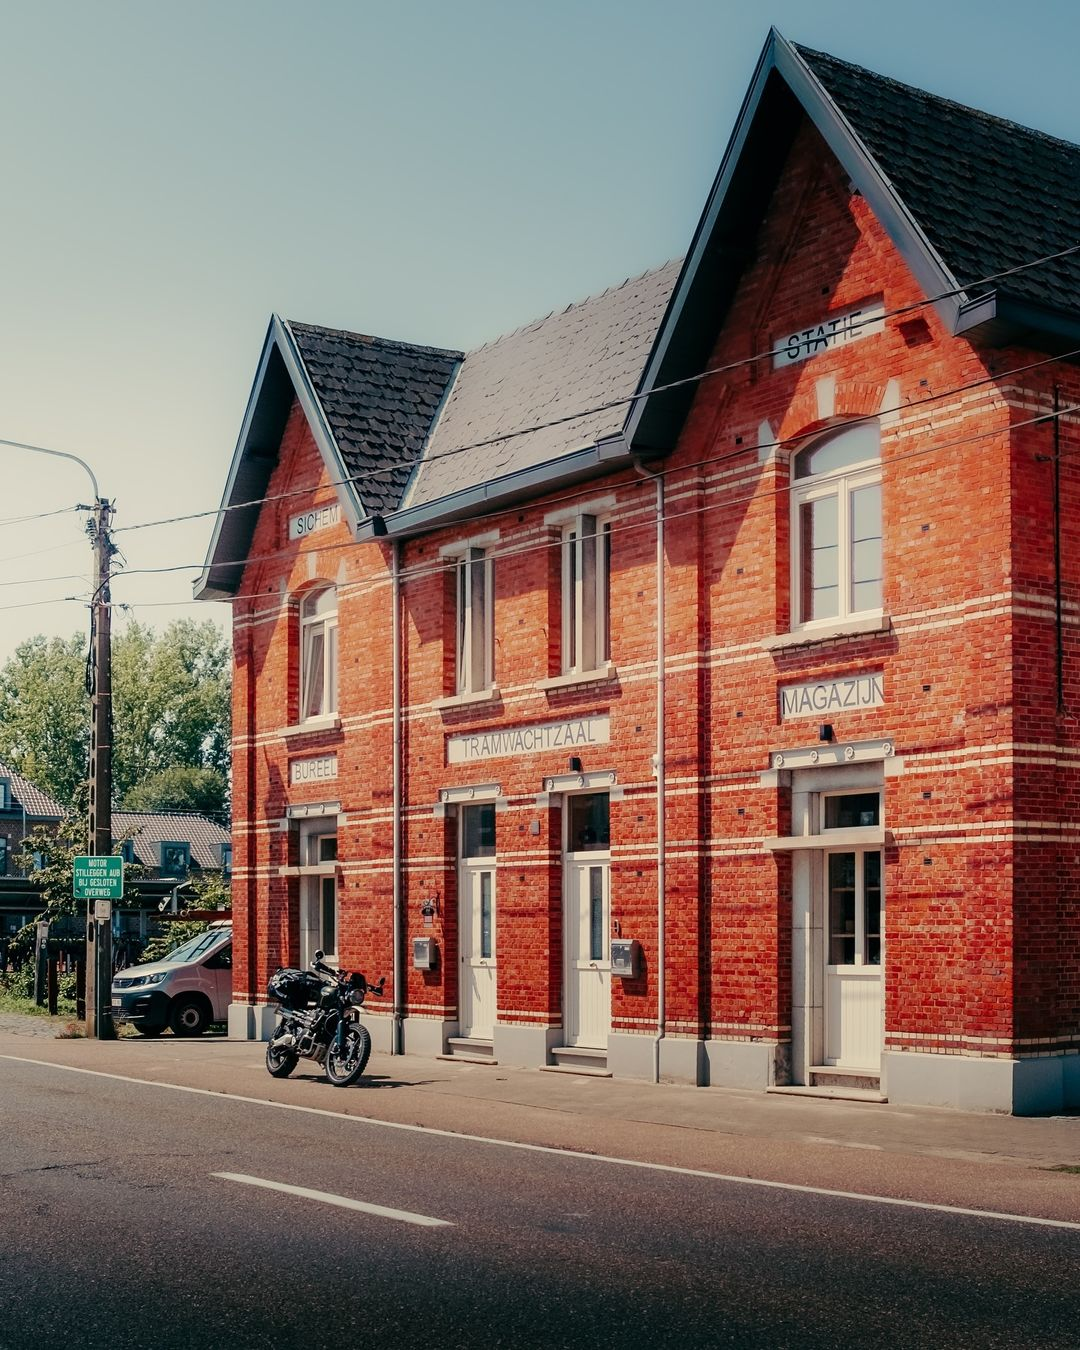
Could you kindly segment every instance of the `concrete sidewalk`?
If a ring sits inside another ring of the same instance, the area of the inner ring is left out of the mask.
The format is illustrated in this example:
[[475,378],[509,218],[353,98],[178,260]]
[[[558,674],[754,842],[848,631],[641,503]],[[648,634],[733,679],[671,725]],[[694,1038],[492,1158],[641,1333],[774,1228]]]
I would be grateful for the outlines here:
[[[759,1093],[578,1076],[566,1073],[374,1054],[362,1084],[344,1091],[330,1087],[314,1065],[303,1060],[289,1080],[274,1080],[265,1072],[263,1044],[211,1036],[193,1040],[125,1038],[112,1043],[54,1039],[66,1019],[23,1018],[0,1014],[0,1054],[205,1090],[382,1119],[430,1119],[434,1127],[462,1133],[527,1135],[539,1143],[604,1152],[605,1142],[632,1125],[695,1133],[703,1138],[809,1145],[1034,1168],[1080,1167],[1080,1116],[1024,1118]],[[560,1121],[577,1129],[552,1129]]]

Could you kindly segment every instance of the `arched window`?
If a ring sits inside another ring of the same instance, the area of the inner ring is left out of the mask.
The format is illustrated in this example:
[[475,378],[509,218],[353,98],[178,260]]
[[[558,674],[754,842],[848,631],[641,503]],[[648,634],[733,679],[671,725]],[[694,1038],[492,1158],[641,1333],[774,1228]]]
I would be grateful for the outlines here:
[[300,607],[300,721],[329,716],[337,711],[337,616],[336,593],[334,587],[326,587],[305,594]]
[[882,528],[880,446],[878,425],[870,422],[839,429],[813,442],[794,457],[792,468],[792,625],[798,627],[882,611]]

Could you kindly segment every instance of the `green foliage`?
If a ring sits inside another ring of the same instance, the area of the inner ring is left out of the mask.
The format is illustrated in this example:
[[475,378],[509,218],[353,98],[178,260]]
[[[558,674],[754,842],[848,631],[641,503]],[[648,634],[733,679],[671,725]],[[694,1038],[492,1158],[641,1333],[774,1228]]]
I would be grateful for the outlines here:
[[[189,782],[187,790],[207,793],[227,780],[229,764],[231,656],[227,640],[214,623],[183,620],[171,624],[162,634],[134,622],[113,639],[114,800],[125,800],[146,780],[156,780],[175,765],[209,771],[217,777]],[[78,635],[66,640],[37,637],[21,644],[0,671],[0,759],[67,805],[74,803],[79,785],[85,781],[89,750],[89,701],[84,686],[86,639]]]
[[218,818],[225,814],[228,795],[228,783],[224,774],[217,769],[181,764],[173,764],[141,780],[133,790],[127,793],[123,803],[124,809],[142,811],[192,811]]
[[77,635],[67,640],[38,636],[20,644],[0,672],[0,759],[64,803],[72,803],[79,786],[85,779],[89,752],[89,703],[84,687],[87,640]]

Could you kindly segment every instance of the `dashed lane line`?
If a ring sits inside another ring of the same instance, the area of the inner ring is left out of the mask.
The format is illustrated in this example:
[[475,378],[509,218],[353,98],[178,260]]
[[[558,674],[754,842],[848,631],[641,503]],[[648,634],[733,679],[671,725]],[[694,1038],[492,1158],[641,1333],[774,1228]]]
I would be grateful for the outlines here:
[[449,1221],[361,1201],[330,1193],[243,1174],[216,1172],[209,1175],[214,1178],[266,1189],[380,1217],[399,1221],[422,1227],[455,1226]]
[[1080,1222],[941,1204],[734,1175],[684,1167],[475,1135],[401,1122],[388,1121],[296,1104],[280,1102],[184,1085],[150,1080],[14,1055],[0,1055],[2,1060],[160,1089],[329,1118],[359,1125],[548,1155],[560,1158],[688,1177],[735,1185],[882,1205],[891,1207],[1080,1232]]

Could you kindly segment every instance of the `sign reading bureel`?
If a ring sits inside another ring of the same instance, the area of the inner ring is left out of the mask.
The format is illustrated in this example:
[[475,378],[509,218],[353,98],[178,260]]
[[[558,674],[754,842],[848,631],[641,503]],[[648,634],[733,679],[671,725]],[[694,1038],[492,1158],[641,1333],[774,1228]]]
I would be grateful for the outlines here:
[[294,541],[339,523],[341,517],[340,504],[336,502],[322,507],[298,514],[289,518],[288,536],[290,541]]
[[883,673],[857,674],[850,677],[788,686],[780,689],[780,714],[782,719],[804,716],[808,717],[848,710],[866,709],[882,705],[884,701]]
[[805,360],[831,348],[853,342],[882,331],[884,327],[884,305],[880,298],[814,323],[803,329],[780,335],[773,340],[774,369]]
[[335,779],[338,775],[338,762],[336,754],[290,761],[290,783],[297,784]]
[[72,894],[74,898],[86,900],[121,900],[123,896],[123,879],[124,863],[120,855],[78,856],[73,858]]

